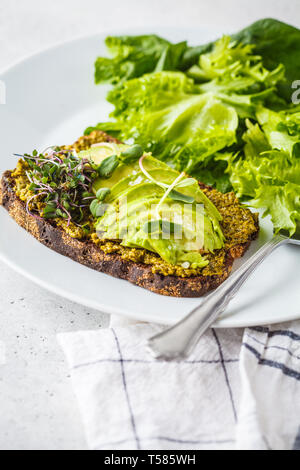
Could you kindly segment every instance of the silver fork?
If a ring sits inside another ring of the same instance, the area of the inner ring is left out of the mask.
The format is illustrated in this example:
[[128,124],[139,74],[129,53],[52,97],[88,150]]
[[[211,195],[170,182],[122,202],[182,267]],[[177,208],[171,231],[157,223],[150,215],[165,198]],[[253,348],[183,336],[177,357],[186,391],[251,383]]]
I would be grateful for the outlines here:
[[276,248],[289,243],[300,245],[300,230],[291,239],[283,232],[273,236],[271,240],[265,244],[251,257],[219,287],[212,293],[206,297],[202,304],[194,309],[184,318],[175,325],[152,337],[147,342],[147,349],[155,358],[167,360],[180,359],[188,356],[196,345],[203,334],[214,322],[220,314],[224,312],[229,303],[237,293],[241,287],[253,272]]

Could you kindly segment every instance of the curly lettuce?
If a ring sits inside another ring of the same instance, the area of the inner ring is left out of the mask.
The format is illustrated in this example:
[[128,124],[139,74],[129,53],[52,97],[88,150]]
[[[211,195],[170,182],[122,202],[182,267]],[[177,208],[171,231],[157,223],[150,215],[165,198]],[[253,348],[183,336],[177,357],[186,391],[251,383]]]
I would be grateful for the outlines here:
[[225,36],[216,42],[212,51],[201,55],[199,59],[199,64],[192,67],[187,71],[187,75],[193,78],[196,82],[200,83],[198,88],[202,92],[212,92],[223,101],[234,107],[242,118],[246,117],[250,117],[254,118],[257,106],[261,102],[276,107],[284,106],[285,102],[276,95],[276,85],[284,79],[285,69],[281,63],[274,70],[267,70],[263,65],[262,57],[254,54],[255,45],[244,45],[233,40],[229,37]]
[[[266,18],[257,21],[235,34],[231,36],[233,40],[246,45],[252,45],[254,54],[261,56],[264,65],[269,71],[277,68],[278,64],[282,64],[285,68],[285,80],[280,81],[278,85],[278,95],[289,103],[291,99],[291,86],[294,81],[299,79],[300,75],[300,57],[299,53],[300,45],[300,30],[293,26],[271,18]],[[186,70],[199,62],[199,56],[211,51],[215,44],[215,41],[208,44],[187,48],[183,56],[180,64],[181,70]]]
[[262,108],[257,112],[258,125],[247,121],[248,129],[244,135],[245,146],[243,155],[227,156],[228,167],[227,171],[230,176],[230,181],[237,195],[247,201],[250,206],[263,209],[264,216],[270,215],[276,231],[285,230],[292,234],[296,232],[297,224],[300,220],[300,155],[299,151],[300,139],[300,112],[285,111],[278,113]]
[[112,57],[98,57],[95,63],[95,80],[96,84],[105,83],[120,84],[127,80],[141,76],[154,71],[173,70],[177,70],[188,44],[184,41],[177,44],[173,44],[166,40],[155,35],[143,35],[141,36],[122,36],[114,37],[110,36],[106,38],[106,45]]

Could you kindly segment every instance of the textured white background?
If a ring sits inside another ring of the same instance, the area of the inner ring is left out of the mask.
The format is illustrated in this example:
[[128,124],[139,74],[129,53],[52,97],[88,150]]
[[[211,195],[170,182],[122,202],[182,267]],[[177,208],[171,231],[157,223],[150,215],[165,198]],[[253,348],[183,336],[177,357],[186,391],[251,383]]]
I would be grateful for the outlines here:
[[[75,449],[86,448],[79,415],[71,388],[66,366],[55,336],[57,332],[84,329],[91,329],[107,325],[108,317],[72,303],[47,292],[29,282],[0,263],[0,428],[0,449]],[[160,26],[206,27],[221,30],[236,30],[259,18],[271,16],[300,26],[300,0],[104,0],[54,0],[50,1],[32,0],[0,0],[0,70],[25,56],[57,43],[71,38],[120,27],[161,25]],[[7,363],[1,366],[5,357]]]

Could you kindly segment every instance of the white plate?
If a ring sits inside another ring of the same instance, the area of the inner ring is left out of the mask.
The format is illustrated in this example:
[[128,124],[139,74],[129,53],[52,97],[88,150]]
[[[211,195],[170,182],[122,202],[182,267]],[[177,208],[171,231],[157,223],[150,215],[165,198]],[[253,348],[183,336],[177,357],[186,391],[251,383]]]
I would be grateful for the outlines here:
[[[14,166],[16,161],[11,154],[29,152],[36,148],[41,149],[51,145],[71,142],[81,135],[86,127],[107,118],[110,107],[105,100],[107,87],[95,86],[93,80],[93,64],[96,57],[105,54],[104,40],[107,34],[101,34],[61,45],[29,58],[14,66],[0,75],[0,79],[6,83],[7,105],[0,105],[0,126],[1,130],[0,149],[0,173]],[[91,270],[55,253],[40,244],[16,224],[1,207],[0,212],[0,257],[12,267],[38,284],[66,298],[107,313],[114,313],[143,320],[171,324],[177,321],[193,307],[199,303],[199,299],[177,299],[160,296],[128,283]],[[295,247],[282,247],[265,262],[245,285],[217,324],[218,327],[238,327],[279,322],[300,318],[300,292],[299,285],[300,263],[300,250]],[[223,32],[208,32],[204,30],[152,30],[173,40],[189,39],[190,43],[200,44],[217,36]],[[259,241],[252,244],[249,254],[271,236],[271,224],[264,221]],[[140,30],[131,30],[129,34],[141,34]]]

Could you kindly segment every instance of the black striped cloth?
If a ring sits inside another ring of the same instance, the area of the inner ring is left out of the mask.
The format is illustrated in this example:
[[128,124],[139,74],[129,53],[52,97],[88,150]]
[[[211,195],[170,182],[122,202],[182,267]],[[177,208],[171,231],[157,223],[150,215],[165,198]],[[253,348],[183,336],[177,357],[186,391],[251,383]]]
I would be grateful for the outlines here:
[[293,322],[288,324],[235,330],[210,330],[203,337],[191,357],[181,362],[157,362],[146,353],[144,345],[146,338],[161,330],[159,325],[141,324],[115,325],[109,329],[61,334],[58,338],[66,356],[71,371],[74,389],[82,416],[88,443],[91,449],[193,450],[198,449],[289,449],[300,449],[300,322]]

